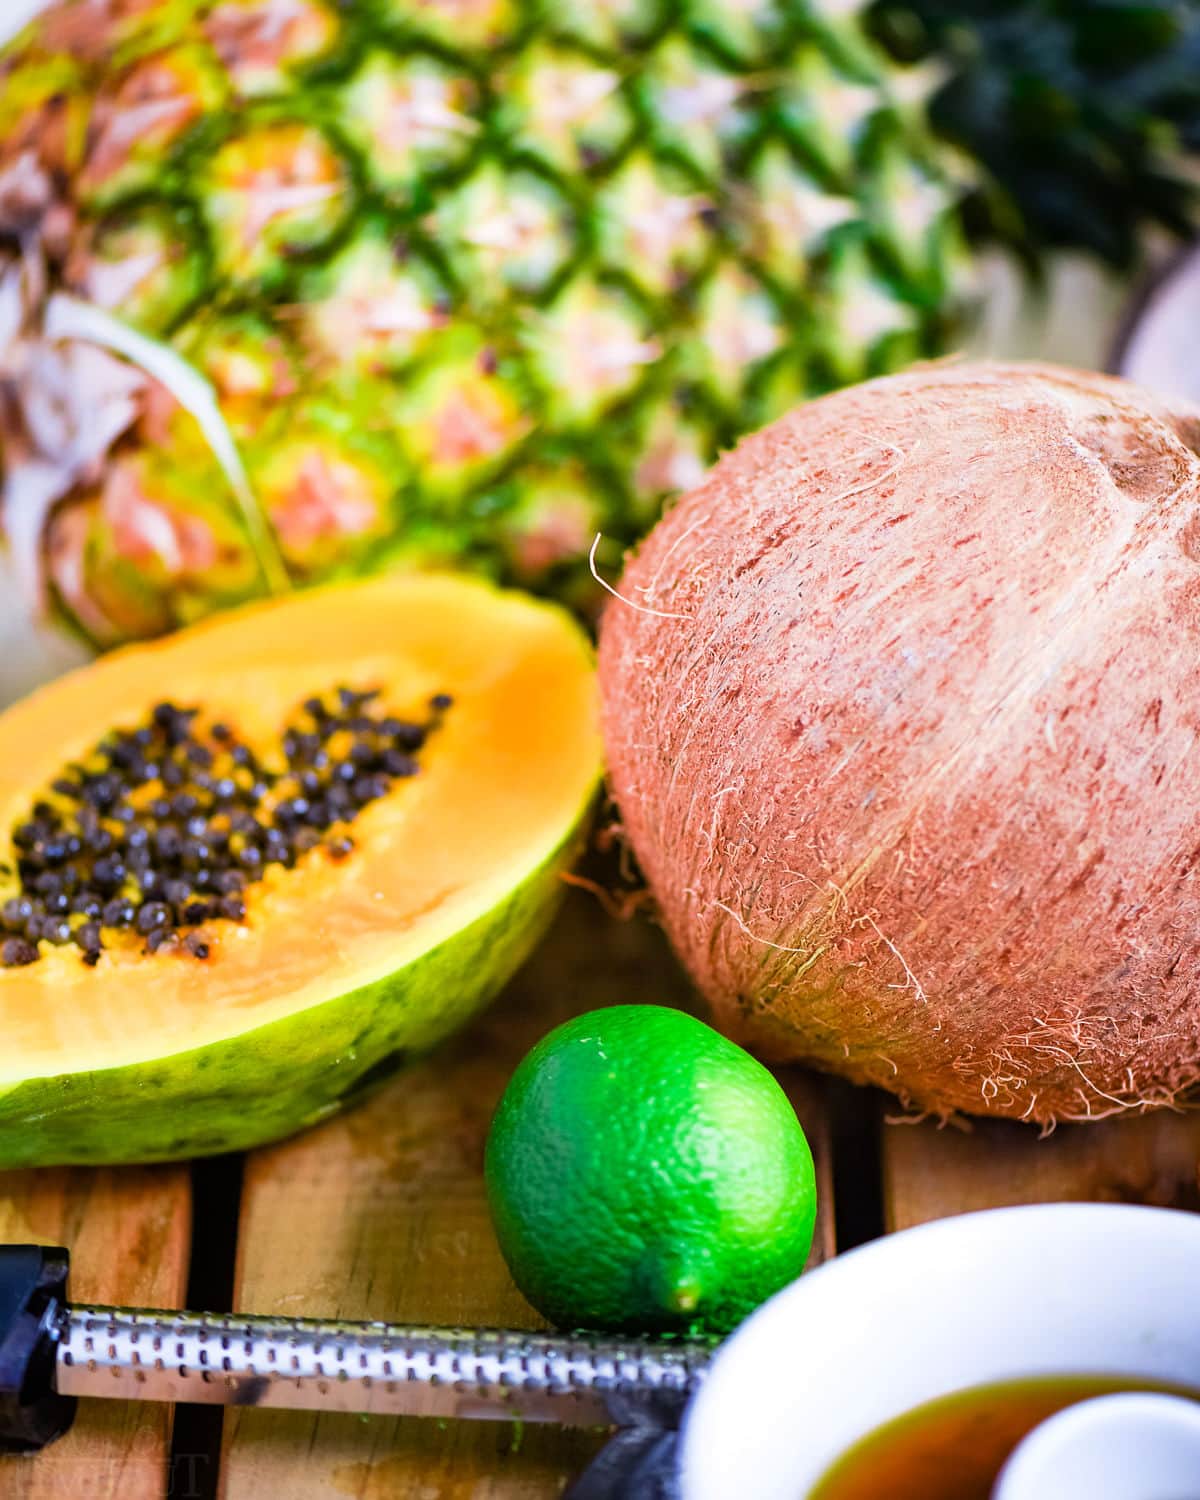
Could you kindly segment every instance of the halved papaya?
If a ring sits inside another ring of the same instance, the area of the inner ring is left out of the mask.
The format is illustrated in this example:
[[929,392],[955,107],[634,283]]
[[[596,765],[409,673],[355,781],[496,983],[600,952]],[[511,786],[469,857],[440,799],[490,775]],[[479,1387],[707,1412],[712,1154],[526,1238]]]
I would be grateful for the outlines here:
[[547,923],[599,779],[600,755],[590,643],[559,608],[461,578],[426,575],[338,585],[239,610],[160,641],[118,652],[57,681],[0,715],[0,843],[11,847],[0,878],[0,1166],[155,1160],[252,1147],[319,1120],[465,1021],[521,963]]

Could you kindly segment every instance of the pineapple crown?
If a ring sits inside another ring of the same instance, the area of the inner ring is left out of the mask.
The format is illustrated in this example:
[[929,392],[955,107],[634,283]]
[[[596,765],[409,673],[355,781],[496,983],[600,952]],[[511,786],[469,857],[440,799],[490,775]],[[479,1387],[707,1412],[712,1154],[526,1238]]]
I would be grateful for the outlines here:
[[1195,233],[1199,198],[1186,155],[1200,151],[1200,0],[876,0],[867,16],[873,34],[895,58],[907,62],[941,59],[947,76],[931,101],[931,122],[941,134],[984,164],[993,180],[967,206],[972,231],[1006,239],[1033,256],[1045,248],[1082,248],[1121,268],[1137,260],[1144,226],[1159,225],[1182,237]]

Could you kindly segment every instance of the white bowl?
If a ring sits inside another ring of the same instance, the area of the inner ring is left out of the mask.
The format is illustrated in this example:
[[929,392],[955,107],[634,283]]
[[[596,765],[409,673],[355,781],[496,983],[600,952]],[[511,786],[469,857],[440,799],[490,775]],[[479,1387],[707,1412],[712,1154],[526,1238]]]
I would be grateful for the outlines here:
[[760,1500],[804,1500],[837,1459],[867,1434],[915,1407],[958,1390],[1030,1377],[1060,1375],[1117,1376],[1200,1389],[1200,1215],[1127,1205],[1055,1204],[992,1210],[945,1219],[881,1239],[833,1260],[779,1293],[742,1325],[718,1352],[711,1372],[686,1416],[681,1442],[682,1500],[726,1500],[741,1494]]
[[1191,401],[1200,401],[1200,355],[1196,330],[1200,325],[1200,246],[1194,246],[1177,257],[1154,278],[1152,285],[1135,299],[1134,311],[1127,315],[1126,330],[1115,360],[1117,373],[1165,396]]

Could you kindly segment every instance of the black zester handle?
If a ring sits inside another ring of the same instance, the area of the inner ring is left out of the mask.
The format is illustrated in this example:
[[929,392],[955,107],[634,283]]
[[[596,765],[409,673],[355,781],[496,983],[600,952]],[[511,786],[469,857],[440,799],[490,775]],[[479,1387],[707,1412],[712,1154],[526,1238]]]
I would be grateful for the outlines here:
[[65,1432],[74,1420],[76,1400],[55,1390],[55,1375],[58,1347],[66,1319],[66,1283],[69,1264],[68,1252],[61,1248],[25,1245],[0,1247],[0,1452],[34,1452]]

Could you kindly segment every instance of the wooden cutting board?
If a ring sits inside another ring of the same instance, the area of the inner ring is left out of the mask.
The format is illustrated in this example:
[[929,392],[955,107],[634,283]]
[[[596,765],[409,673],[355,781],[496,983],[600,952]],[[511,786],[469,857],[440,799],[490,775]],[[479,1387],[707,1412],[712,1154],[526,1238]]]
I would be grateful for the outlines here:
[[[510,1281],[490,1230],[481,1177],[483,1146],[492,1110],[518,1059],[552,1024],[597,1005],[650,1001],[693,1007],[693,996],[655,928],[644,919],[616,922],[586,893],[575,891],[551,937],[488,1014],[437,1054],[408,1070],[357,1110],[287,1143],[203,1169],[192,1225],[187,1168],[50,1171],[0,1176],[0,1230],[6,1238],[68,1243],[74,1250],[74,1292],[85,1298],[182,1306],[188,1280],[238,1310],[535,1328],[539,1322]],[[604,1433],[505,1423],[439,1422],[244,1410],[227,1413],[223,1425],[180,1418],[172,1456],[170,1412],[115,1404],[87,1406],[69,1437],[36,1459],[0,1459],[0,1495],[6,1500],[167,1500],[342,1500],[550,1500],[601,1446]],[[1062,1128],[1043,1141],[1027,1127],[984,1122],[967,1131],[887,1122],[888,1100],[787,1069],[780,1073],[813,1144],[823,1201],[813,1261],[872,1234],[984,1206],[1065,1198],[1148,1202],[1200,1210],[1200,1115],[1171,1115]],[[235,1239],[220,1212],[238,1213]]]

